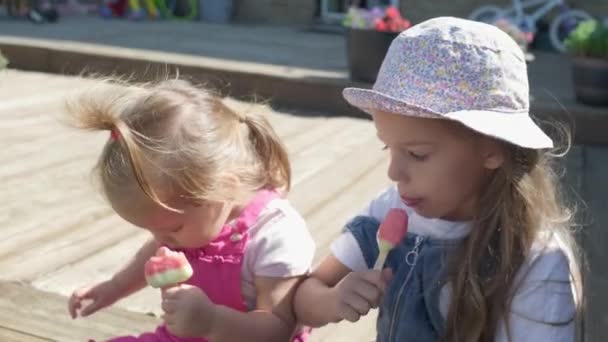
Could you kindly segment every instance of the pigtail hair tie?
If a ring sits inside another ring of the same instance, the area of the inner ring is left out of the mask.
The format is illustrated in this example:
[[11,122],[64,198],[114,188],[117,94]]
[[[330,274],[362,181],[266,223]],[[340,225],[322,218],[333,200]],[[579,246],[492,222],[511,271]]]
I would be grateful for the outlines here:
[[120,138],[120,133],[117,127],[113,127],[110,131],[110,139],[113,141],[118,141]]

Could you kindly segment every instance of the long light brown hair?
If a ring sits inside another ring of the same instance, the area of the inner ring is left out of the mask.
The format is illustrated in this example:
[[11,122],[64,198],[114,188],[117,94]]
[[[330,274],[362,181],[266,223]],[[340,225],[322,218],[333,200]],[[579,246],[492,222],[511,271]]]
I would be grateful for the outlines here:
[[491,178],[480,198],[471,233],[455,253],[448,276],[453,288],[444,338],[447,342],[479,342],[494,341],[497,328],[502,320],[508,325],[508,314],[513,295],[518,286],[517,273],[531,251],[533,243],[538,242],[538,237],[547,233],[560,243],[560,247],[570,261],[571,278],[574,285],[578,312],[582,304],[582,289],[578,250],[573,235],[573,212],[564,201],[565,197],[558,186],[559,180],[554,163],[556,155],[548,151],[526,149],[505,143],[506,162]]
[[112,133],[105,146],[94,170],[106,195],[122,191],[132,185],[136,185],[152,200],[163,207],[172,210],[166,203],[169,196],[186,196],[194,200],[238,201],[250,193],[263,188],[271,188],[285,192],[289,190],[291,181],[291,171],[286,149],[269,123],[260,111],[240,113],[226,106],[220,97],[214,95],[211,91],[180,79],[169,79],[148,83],[133,83],[116,79],[101,79],[92,87],[67,101],[67,110],[71,124],[79,128],[94,131],[105,130]]

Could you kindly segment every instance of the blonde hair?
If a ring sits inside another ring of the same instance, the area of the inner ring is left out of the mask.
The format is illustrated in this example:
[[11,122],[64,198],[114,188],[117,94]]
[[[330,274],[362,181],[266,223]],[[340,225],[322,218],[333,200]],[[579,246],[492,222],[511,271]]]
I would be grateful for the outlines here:
[[[165,196],[182,196],[196,200],[238,201],[247,194],[263,188],[269,188],[287,192],[291,184],[291,171],[286,149],[265,117],[258,110],[245,114],[236,112],[225,105],[221,99],[210,91],[179,79],[170,79],[149,83],[135,83],[114,79],[105,79],[67,103],[67,112],[74,126],[88,130],[105,130],[113,132],[111,137],[106,144],[94,170],[106,195],[135,183],[152,200],[163,207],[172,210],[167,204]],[[239,186],[235,188],[235,177]]]
[[[452,342],[462,342],[493,341],[500,321],[504,319],[508,328],[508,314],[513,295],[517,288],[516,274],[531,251],[533,245],[543,233],[548,233],[560,242],[560,247],[569,259],[571,276],[574,286],[578,313],[575,319],[579,322],[582,303],[582,286],[579,265],[579,254],[573,235],[573,211],[562,201],[564,197],[557,186],[559,178],[552,163],[555,156],[547,151],[526,149],[504,143],[507,156],[505,165],[494,174],[479,200],[477,213],[471,234],[457,252],[448,275],[454,287],[446,325],[444,340]],[[559,322],[565,324],[572,322]]]

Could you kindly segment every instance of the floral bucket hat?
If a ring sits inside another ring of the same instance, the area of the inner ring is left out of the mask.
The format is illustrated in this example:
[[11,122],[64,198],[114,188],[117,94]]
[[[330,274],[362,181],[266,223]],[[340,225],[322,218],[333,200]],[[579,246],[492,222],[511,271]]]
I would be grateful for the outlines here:
[[372,89],[346,88],[343,92],[344,98],[352,105],[370,114],[377,110],[404,115],[454,120],[480,133],[497,138],[522,147],[537,149],[553,147],[553,142],[529,116],[529,89],[525,57],[519,46],[505,33],[492,25],[451,17],[439,17],[422,22],[401,33],[391,44]]

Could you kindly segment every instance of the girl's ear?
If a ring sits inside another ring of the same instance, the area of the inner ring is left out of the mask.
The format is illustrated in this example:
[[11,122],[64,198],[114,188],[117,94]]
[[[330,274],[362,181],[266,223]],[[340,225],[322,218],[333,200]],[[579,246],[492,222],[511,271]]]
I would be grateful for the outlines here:
[[504,164],[506,151],[504,145],[495,139],[488,138],[483,140],[482,153],[482,161],[485,168],[490,170],[494,170],[500,168]]

